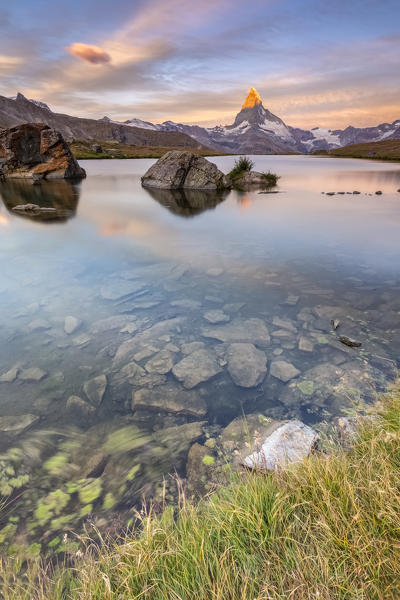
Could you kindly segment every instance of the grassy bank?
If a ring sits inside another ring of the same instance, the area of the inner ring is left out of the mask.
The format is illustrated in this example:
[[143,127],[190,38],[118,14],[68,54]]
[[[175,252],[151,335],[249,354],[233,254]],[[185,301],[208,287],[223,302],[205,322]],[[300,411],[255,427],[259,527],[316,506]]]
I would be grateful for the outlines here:
[[25,578],[18,579],[18,560],[6,558],[1,566],[0,580],[4,600],[68,600],[281,600],[294,599],[349,600],[398,599],[400,595],[400,394],[397,390],[382,399],[381,419],[371,422],[362,431],[358,442],[349,453],[336,447],[328,454],[318,454],[287,472],[265,476],[250,473],[233,476],[232,482],[195,507],[183,501],[176,520],[169,509],[161,517],[149,518],[143,514],[143,534],[95,550],[89,543],[85,554],[77,559],[75,569],[44,570],[38,561],[30,561]]
[[312,154],[333,156],[349,158],[365,158],[378,160],[395,161],[400,161],[400,142],[399,138],[394,140],[386,140],[378,142],[372,142],[350,145],[331,150],[317,151]]
[[116,159],[145,158],[158,158],[162,156],[167,152],[171,150],[186,150],[204,156],[212,156],[220,154],[205,148],[162,147],[136,146],[123,144],[116,142],[99,142],[75,141],[70,144],[70,148],[76,159],[80,160],[87,159]]

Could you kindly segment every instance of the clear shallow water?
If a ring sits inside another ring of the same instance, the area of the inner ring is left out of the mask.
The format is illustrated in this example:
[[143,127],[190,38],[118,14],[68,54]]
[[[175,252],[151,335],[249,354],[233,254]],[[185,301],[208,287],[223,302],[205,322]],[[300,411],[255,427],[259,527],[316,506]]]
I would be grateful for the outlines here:
[[[217,458],[226,425],[241,414],[257,413],[273,419],[298,417],[314,425],[371,400],[395,376],[400,347],[400,177],[399,164],[296,156],[254,157],[257,170],[270,170],[282,176],[276,193],[234,192],[221,196],[202,193],[149,192],[140,188],[140,178],[153,160],[81,161],[89,177],[77,186],[66,183],[37,186],[16,183],[0,185],[0,249],[3,259],[0,277],[0,487],[9,504],[0,524],[0,544],[41,543],[43,548],[64,549],[63,536],[70,529],[80,531],[88,518],[101,528],[116,532],[131,519],[142,498],[160,495],[163,476],[176,472],[185,477],[187,454],[192,443],[208,441],[209,453]],[[256,386],[247,388],[237,385],[239,375],[229,360],[231,342],[254,343],[267,357],[267,373]],[[17,215],[11,207],[28,202],[58,209],[44,220]],[[362,348],[348,348],[337,340],[340,334],[361,340]],[[219,157],[214,160],[227,173],[233,164],[234,157]],[[174,484],[167,476],[167,498],[173,500]],[[338,332],[332,332],[331,319],[341,320]],[[327,196],[321,192],[354,192],[362,193]],[[276,370],[276,360],[291,364]]]

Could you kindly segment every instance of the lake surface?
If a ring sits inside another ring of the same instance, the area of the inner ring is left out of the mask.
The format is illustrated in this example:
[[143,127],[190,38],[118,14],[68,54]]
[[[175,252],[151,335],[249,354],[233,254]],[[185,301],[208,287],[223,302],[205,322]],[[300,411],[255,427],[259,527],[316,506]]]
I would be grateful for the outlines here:
[[[89,177],[77,186],[64,182],[34,186],[18,182],[0,185],[0,253],[0,492],[7,503],[0,519],[0,544],[11,553],[29,545],[29,553],[75,551],[78,545],[70,531],[79,532],[92,523],[102,531],[116,533],[133,520],[143,497],[174,502],[176,486],[173,475],[186,476],[187,454],[193,443],[205,444],[209,463],[229,460],[234,442],[233,420],[252,413],[259,420],[298,418],[317,427],[338,415],[361,409],[395,378],[400,356],[400,185],[400,164],[299,156],[255,156],[255,169],[280,174],[278,193],[232,192],[223,195],[143,190],[139,180],[153,160],[81,161]],[[17,214],[12,208],[28,202],[57,209],[38,216]],[[234,156],[212,159],[227,173],[233,165]],[[356,339],[363,345],[353,349],[339,342],[341,334]],[[331,320],[341,322],[333,331]]]

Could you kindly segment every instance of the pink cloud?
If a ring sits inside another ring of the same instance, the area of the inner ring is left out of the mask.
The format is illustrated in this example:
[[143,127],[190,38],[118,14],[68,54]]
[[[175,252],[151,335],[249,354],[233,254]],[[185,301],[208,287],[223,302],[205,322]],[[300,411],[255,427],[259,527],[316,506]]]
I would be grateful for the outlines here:
[[110,62],[111,58],[109,54],[105,52],[102,48],[94,45],[90,45],[82,43],[74,43],[67,48],[68,52],[72,55],[79,58],[84,60],[92,64],[102,64]]

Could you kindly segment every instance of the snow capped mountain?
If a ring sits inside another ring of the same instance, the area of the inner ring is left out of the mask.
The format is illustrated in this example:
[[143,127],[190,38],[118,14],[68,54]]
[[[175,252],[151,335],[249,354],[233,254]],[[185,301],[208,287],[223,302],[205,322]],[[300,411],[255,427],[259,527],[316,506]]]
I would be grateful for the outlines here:
[[159,130],[159,126],[146,121],[144,121],[140,119],[134,118],[135,119],[128,120],[123,123],[126,125],[142,128],[145,129],[155,130]]
[[251,88],[233,124],[208,128],[192,125],[187,125],[170,121],[159,124],[155,124],[137,119],[126,120],[125,124],[146,129],[153,129],[159,131],[173,131],[187,134],[202,144],[212,149],[224,152],[261,154],[293,152],[307,153],[317,150],[335,148],[350,144],[400,138],[400,120],[396,120],[392,124],[386,123],[374,127],[362,128],[355,128],[350,126],[343,130],[318,127],[308,130],[287,126],[284,121],[264,107],[261,97],[255,88]]
[[240,153],[269,153],[292,152],[297,150],[297,142],[290,130],[281,119],[264,108],[261,98],[255,89],[252,87],[241,109],[232,125],[218,126],[211,128],[206,128],[194,125],[186,125],[169,121],[155,125],[139,119],[133,119],[125,122],[125,124],[146,128],[153,128],[159,131],[174,131],[187,134],[205,146],[218,151]]

